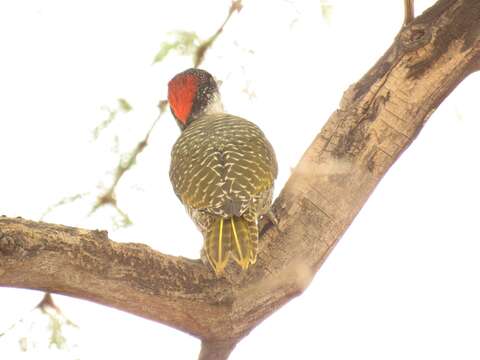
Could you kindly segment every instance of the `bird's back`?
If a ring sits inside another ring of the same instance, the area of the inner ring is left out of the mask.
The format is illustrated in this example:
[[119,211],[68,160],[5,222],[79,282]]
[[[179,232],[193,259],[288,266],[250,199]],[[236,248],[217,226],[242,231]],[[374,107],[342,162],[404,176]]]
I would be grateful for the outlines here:
[[184,130],[172,149],[172,159],[170,171],[170,177],[176,193],[185,205],[193,209],[202,210],[225,217],[232,215],[240,216],[258,199],[270,192],[277,174],[277,163],[273,149],[261,130],[254,124],[242,118],[222,113],[206,115],[196,120]]

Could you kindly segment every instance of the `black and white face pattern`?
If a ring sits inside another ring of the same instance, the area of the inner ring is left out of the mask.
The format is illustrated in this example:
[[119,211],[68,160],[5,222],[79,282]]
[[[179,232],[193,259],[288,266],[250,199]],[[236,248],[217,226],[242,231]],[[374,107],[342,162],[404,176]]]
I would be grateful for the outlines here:
[[217,83],[211,74],[201,69],[191,69],[186,71],[191,71],[199,78],[199,83],[196,96],[192,107],[191,116],[192,120],[197,118],[202,115],[214,113],[223,112],[223,107]]
[[198,78],[198,86],[196,96],[193,104],[192,111],[192,115],[194,115],[205,110],[208,106],[215,98],[219,93],[218,86],[215,80],[212,75],[205,71],[200,69],[190,69],[185,72],[191,73]]

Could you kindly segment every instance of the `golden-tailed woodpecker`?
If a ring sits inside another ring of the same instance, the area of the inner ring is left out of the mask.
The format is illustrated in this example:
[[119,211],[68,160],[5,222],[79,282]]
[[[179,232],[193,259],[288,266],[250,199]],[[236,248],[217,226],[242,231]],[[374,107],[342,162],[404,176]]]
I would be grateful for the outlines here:
[[221,274],[231,258],[244,269],[255,263],[258,249],[258,218],[269,212],[272,200],[273,184],[277,174],[277,164],[274,150],[262,131],[254,124],[242,118],[224,112],[217,84],[213,77],[208,72],[198,69],[189,69],[176,75],[168,84],[168,99],[172,113],[182,131],[172,150],[170,170],[170,178],[175,192],[204,236],[204,254],[217,274]]

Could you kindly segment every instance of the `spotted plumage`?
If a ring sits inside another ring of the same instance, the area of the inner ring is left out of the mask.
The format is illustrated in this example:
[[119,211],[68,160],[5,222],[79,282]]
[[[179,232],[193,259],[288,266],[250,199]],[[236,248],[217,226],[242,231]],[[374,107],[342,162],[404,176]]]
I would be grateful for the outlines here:
[[[172,112],[183,131],[172,149],[172,157],[170,171],[170,178],[175,192],[205,237],[204,252],[209,262],[217,273],[221,273],[231,257],[244,269],[256,262],[258,238],[258,217],[268,212],[272,200],[273,184],[277,174],[277,164],[273,149],[263,133],[256,125],[242,118],[224,113],[217,87],[212,76],[203,70],[191,69],[176,76],[169,84],[169,98]],[[192,99],[193,104],[182,104],[183,99]],[[181,88],[183,83],[188,85],[190,89]]]

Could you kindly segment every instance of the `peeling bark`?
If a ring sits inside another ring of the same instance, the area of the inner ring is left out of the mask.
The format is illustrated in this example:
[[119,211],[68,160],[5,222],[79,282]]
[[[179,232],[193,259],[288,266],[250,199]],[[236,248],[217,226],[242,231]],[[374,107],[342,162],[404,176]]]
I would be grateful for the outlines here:
[[348,227],[384,174],[416,137],[429,117],[438,106],[467,75],[480,68],[480,0],[442,0],[402,29],[392,45],[377,63],[361,80],[346,91],[339,108],[330,118],[306,152],[273,206],[279,225],[263,227],[257,264],[243,274],[234,267],[228,268],[224,277],[217,279],[211,270],[200,262],[162,254],[140,244],[119,244],[108,239],[106,232],[86,230],[13,218],[0,217],[0,286],[37,289],[64,294],[100,303],[163,323],[192,334],[203,341],[201,359],[226,359],[238,341],[245,336],[259,323],[306,288],[326,257]]

